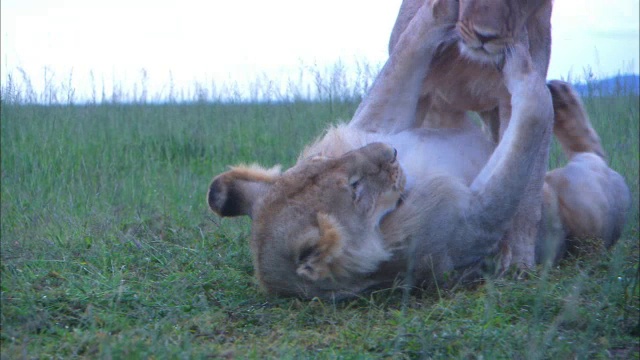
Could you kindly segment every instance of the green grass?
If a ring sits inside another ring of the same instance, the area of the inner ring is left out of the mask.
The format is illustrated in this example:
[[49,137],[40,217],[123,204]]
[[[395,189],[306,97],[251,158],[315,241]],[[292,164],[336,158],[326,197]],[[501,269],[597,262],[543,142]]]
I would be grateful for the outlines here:
[[[254,282],[248,243],[251,223],[246,219],[219,219],[206,208],[205,195],[210,179],[229,165],[244,162],[291,165],[304,145],[320,134],[329,121],[351,118],[356,102],[299,102],[276,104],[207,104],[47,106],[1,103],[1,338],[2,358],[154,358],[158,359],[229,358],[521,358],[638,358],[640,303],[638,248],[639,107],[637,94],[613,98],[591,98],[584,101],[606,149],[613,168],[624,175],[633,193],[633,208],[622,240],[609,252],[590,252],[579,258],[566,259],[557,268],[541,269],[526,280],[492,279],[483,284],[453,291],[417,292],[409,295],[388,289],[342,303],[273,298],[260,293]],[[555,166],[564,163],[556,145],[551,163]]]

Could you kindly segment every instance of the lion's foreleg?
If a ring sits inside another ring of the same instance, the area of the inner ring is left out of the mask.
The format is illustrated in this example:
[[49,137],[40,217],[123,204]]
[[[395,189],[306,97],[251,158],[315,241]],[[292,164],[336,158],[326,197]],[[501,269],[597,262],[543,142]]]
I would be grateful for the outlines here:
[[389,58],[373,84],[369,92],[358,108],[349,126],[368,131],[393,133],[407,129],[413,126],[416,118],[416,110],[424,78],[430,68],[424,64],[429,64],[438,51],[438,47],[445,41],[446,34],[450,32],[455,22],[456,15],[455,10],[450,9],[451,5],[445,1],[429,1],[422,6],[411,20],[405,30],[401,35]]
[[[534,258],[535,235],[539,224],[543,180],[546,167],[553,114],[551,97],[542,77],[534,71],[527,50],[517,45],[513,58],[509,58],[504,70],[505,82],[511,94],[511,119],[503,138],[485,166],[471,185],[473,198],[468,219],[479,236],[486,236],[489,241],[505,234],[508,228],[513,228],[515,234],[508,234],[509,244],[513,257],[513,261],[532,263]],[[524,228],[516,227],[521,221]]]
[[532,269],[535,265],[535,250],[540,234],[540,230],[543,225],[542,216],[543,190],[544,178],[548,162],[551,133],[549,132],[542,141],[538,154],[533,156],[537,159],[534,164],[526,187],[521,196],[520,202],[504,239],[505,243],[502,249],[508,249],[509,256],[503,256],[504,260],[501,265],[502,270],[506,270],[509,266],[514,265],[519,269]]
[[399,40],[400,37],[407,27],[412,18],[413,18],[420,8],[425,2],[425,0],[403,0],[400,7],[397,18],[391,33],[389,41],[388,48],[389,54],[391,54]]

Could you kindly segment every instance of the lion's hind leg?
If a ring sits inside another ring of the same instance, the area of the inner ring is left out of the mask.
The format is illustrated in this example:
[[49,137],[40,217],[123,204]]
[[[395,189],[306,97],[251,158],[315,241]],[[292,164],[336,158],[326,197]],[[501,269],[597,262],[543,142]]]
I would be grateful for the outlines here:
[[[609,168],[603,159],[592,153],[579,153],[574,155],[567,166],[548,172],[545,178],[546,184],[551,187],[557,196],[559,207],[559,215],[568,238],[574,241],[581,239],[601,239],[605,247],[609,247],[615,243],[620,236],[626,220],[626,216],[631,203],[630,191],[621,175]],[[569,249],[577,244],[569,241]]]
[[381,70],[368,93],[357,109],[349,125],[350,127],[370,132],[387,133],[396,133],[416,126],[416,114],[424,79],[429,69],[426,65],[431,63],[433,58],[438,55],[441,45],[450,40],[457,16],[457,7],[455,2],[446,0],[429,0],[417,7],[417,11],[398,38],[397,42],[390,54],[389,58]]
[[[561,221],[564,234],[568,241],[568,251],[580,245],[579,239],[600,239],[605,247],[613,245],[621,235],[631,201],[630,193],[623,177],[608,166],[605,158],[605,154],[598,135],[593,128],[583,105],[575,91],[565,82],[554,80],[547,84],[552,96],[554,108],[554,134],[561,145],[569,160],[566,166],[548,172],[545,177],[544,210],[548,218],[556,217]],[[556,233],[549,224],[556,220],[547,221],[547,233]],[[547,236],[541,243],[555,242]],[[544,260],[537,256],[538,261]]]
[[591,152],[605,159],[605,154],[601,144],[600,138],[592,126],[590,120],[580,99],[576,92],[572,89],[571,85],[563,81],[555,80],[551,80],[547,85],[551,93],[554,109],[554,134],[561,145],[566,155],[570,160],[576,153]]

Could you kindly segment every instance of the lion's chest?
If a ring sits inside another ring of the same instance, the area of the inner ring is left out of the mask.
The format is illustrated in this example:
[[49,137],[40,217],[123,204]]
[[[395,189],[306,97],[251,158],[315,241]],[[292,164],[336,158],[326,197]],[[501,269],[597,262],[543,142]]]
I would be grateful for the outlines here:
[[460,112],[469,111],[474,111],[478,112],[491,110],[510,98],[509,94],[503,83],[501,73],[492,64],[481,64],[465,58],[460,55],[456,46],[452,46],[435,61],[425,80],[423,96],[428,98],[428,107],[434,111],[456,111]]

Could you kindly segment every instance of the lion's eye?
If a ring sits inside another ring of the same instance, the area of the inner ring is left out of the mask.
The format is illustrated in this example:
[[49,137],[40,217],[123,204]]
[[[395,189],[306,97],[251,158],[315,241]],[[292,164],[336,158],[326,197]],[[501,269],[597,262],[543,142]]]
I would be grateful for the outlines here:
[[362,177],[359,175],[353,175],[348,178],[348,183],[351,189],[354,190],[358,188],[361,184]]
[[351,190],[352,200],[356,200],[358,196],[359,188],[360,184],[360,180],[354,180],[350,182],[350,186]]

